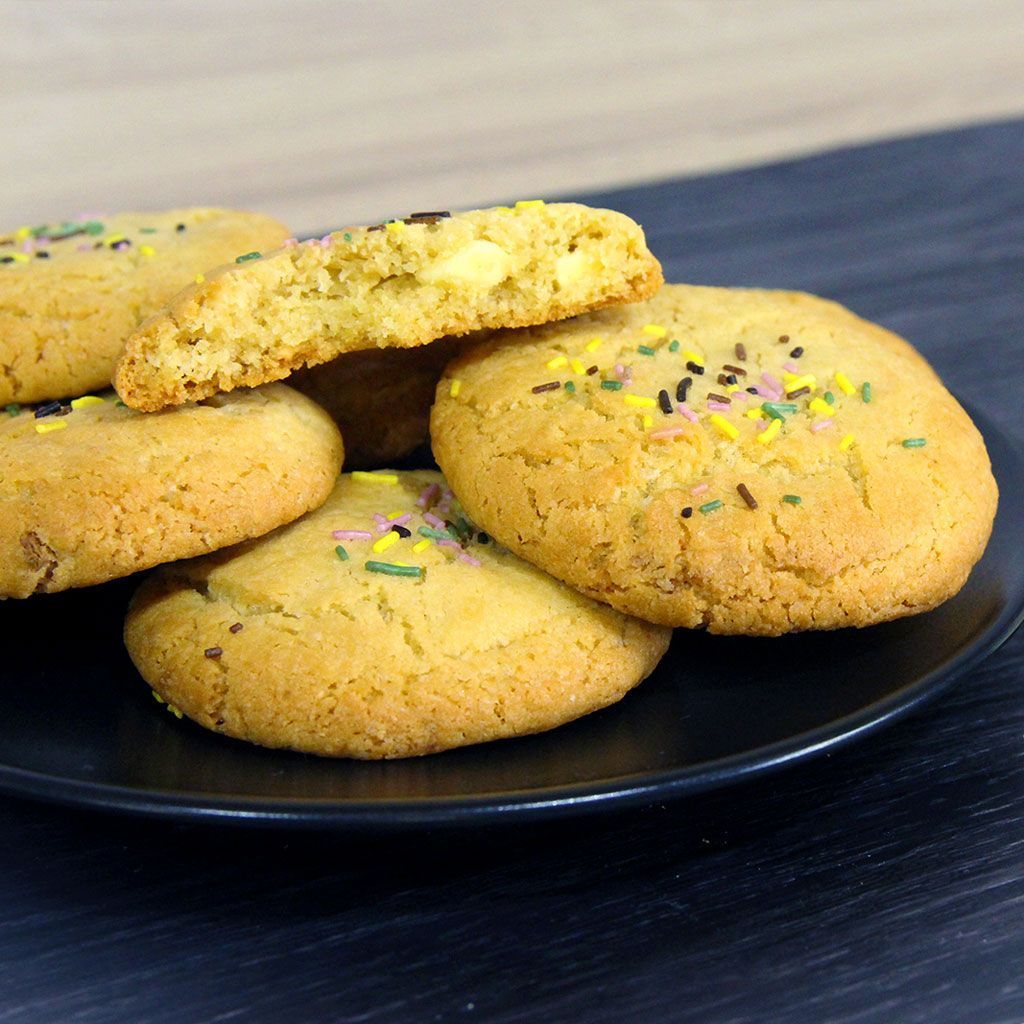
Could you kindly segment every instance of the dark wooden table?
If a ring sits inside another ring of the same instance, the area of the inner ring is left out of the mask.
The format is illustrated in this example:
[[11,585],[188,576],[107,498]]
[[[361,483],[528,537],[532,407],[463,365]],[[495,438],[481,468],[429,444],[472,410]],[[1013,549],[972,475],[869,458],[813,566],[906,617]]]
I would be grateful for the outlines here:
[[[235,1020],[360,1022],[754,1022],[1017,1022],[1024,1016],[1024,630],[952,691],[918,715],[837,754],[720,795],[580,822],[482,831],[354,837],[174,826],[0,800],[0,1022],[206,1022]],[[1017,121],[829,154],[802,161],[597,197],[642,219],[670,280],[797,287],[833,296],[908,336],[930,357],[951,386],[1021,440],[1024,358],[1024,123]]]

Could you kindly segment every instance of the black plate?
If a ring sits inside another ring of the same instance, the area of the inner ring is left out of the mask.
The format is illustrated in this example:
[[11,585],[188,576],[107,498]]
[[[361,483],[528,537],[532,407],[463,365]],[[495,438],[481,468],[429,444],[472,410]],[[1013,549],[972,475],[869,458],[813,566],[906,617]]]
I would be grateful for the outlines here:
[[1013,442],[978,415],[1003,495],[990,546],[960,595],[932,613],[872,628],[769,639],[726,638],[681,631],[655,674],[620,704],[550,733],[405,761],[380,763],[334,761],[261,749],[220,737],[173,717],[155,703],[128,660],[119,639],[123,610],[137,580],[6,604],[2,609],[9,654],[0,693],[0,790],[49,800],[182,819],[200,818],[309,827],[394,827],[570,814],[615,805],[648,802],[723,786],[849,741],[900,716],[963,676],[1010,635],[1024,614],[1024,527],[1014,505],[1024,488],[1024,464]]

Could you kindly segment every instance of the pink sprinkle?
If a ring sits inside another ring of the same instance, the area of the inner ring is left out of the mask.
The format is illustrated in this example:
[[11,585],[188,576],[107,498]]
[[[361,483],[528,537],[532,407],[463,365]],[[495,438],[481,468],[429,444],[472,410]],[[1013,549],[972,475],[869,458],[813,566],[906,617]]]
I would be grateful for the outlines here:
[[675,427],[665,428],[657,431],[651,432],[648,436],[652,439],[658,440],[671,438],[679,435],[685,432],[686,428],[681,426]]
[[429,509],[434,503],[440,493],[440,486],[436,483],[432,483],[423,490],[416,502],[417,507]]
[[830,426],[833,422],[832,418],[818,421],[812,424],[810,428],[812,432],[817,432]]
[[676,406],[678,412],[690,421],[694,423],[698,423],[698,417],[685,403],[681,403]]
[[730,404],[709,400],[707,403],[707,408],[716,411],[728,411],[730,408]]
[[368,540],[372,539],[372,532],[363,530],[351,530],[341,529],[332,532],[332,537],[337,540]]
[[461,545],[454,540],[446,539],[438,539],[436,542],[438,546],[450,547],[460,551],[462,550]]
[[479,560],[465,552],[462,552],[459,556],[460,560],[478,568],[481,564]]
[[798,373],[799,369],[798,365],[792,361],[788,361],[783,364],[783,369],[791,373]]
[[747,401],[750,397],[748,393],[742,390],[735,392],[733,392],[731,396],[734,401],[738,400]]
[[766,429],[769,425],[768,421],[761,417],[757,422],[757,430],[760,432]]
[[774,392],[781,394],[783,387],[782,383],[772,375],[766,372],[761,375],[763,381]]
[[324,236],[320,239],[320,243],[321,247],[325,249],[330,247],[331,243],[331,237],[329,234]]
[[381,513],[374,513],[373,516],[374,521],[379,525],[384,524],[387,520],[385,516]]
[[617,378],[621,381],[624,375],[625,371],[624,366],[620,363],[616,363],[614,367],[614,372]]
[[436,529],[441,529],[445,528],[445,524],[443,520],[436,516],[428,512],[425,512],[422,517],[428,524]]
[[299,244],[296,238],[292,237],[293,238],[286,239],[281,245],[285,248],[291,248],[296,246]]
[[21,252],[26,253],[32,253],[35,245],[35,239],[29,238],[23,243]]
[[387,526],[402,525],[406,525],[412,518],[412,513],[405,513],[387,521]]
[[769,398],[773,397],[773,393],[763,387],[757,385],[753,385],[758,396]]
[[707,483],[703,483],[698,485],[691,490],[691,494],[698,495],[703,493],[709,490],[710,485]]

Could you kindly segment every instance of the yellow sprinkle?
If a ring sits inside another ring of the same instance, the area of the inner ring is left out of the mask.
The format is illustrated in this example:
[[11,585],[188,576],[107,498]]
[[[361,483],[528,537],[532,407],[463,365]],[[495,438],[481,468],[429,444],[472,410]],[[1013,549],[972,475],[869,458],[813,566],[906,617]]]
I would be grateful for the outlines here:
[[757,438],[760,443],[767,445],[774,439],[781,429],[781,420],[773,419],[766,428],[757,435]]
[[731,394],[736,392],[740,390],[739,385],[729,385],[726,389],[726,394]]
[[419,554],[431,545],[431,539],[425,538],[413,545],[412,552]]
[[196,284],[201,284],[205,282],[205,276],[200,273],[195,275],[195,280],[194,278]]
[[164,704],[166,703],[162,697],[155,691],[151,691],[153,698],[160,704]]
[[846,394],[853,394],[855,389],[849,379],[842,372],[838,372],[833,376],[838,387]]
[[834,407],[830,405],[820,397],[816,397],[809,402],[808,407],[810,410],[818,414],[832,416],[835,411]]
[[568,358],[562,354],[553,358],[546,363],[546,367],[549,369],[558,369],[568,364]]
[[534,200],[525,200],[517,201],[515,205],[515,209],[521,209],[533,207],[540,207],[545,205],[545,201],[542,199],[536,199]]
[[67,424],[65,420],[59,419],[35,424],[35,429],[37,433],[42,434],[66,428]]
[[645,430],[649,430],[653,425],[653,418],[649,415],[645,414],[642,419],[642,425]]
[[12,257],[15,261],[21,263],[25,263],[29,262],[29,258],[27,254],[21,253],[11,253],[7,255]]
[[32,230],[29,226],[25,226],[18,229],[15,233],[15,237],[16,241],[23,241],[31,235]]
[[747,418],[752,419],[757,419],[761,418],[764,414],[760,408],[754,408],[746,411],[744,414]]
[[704,365],[704,357],[693,351],[684,349],[682,353],[685,360],[694,362],[702,366]]
[[462,383],[460,379],[453,379],[450,386],[449,393],[450,397],[457,397],[460,392]]
[[395,519],[399,517],[404,514],[404,510],[399,510],[390,512],[386,518],[390,520]]
[[662,338],[667,335],[667,330],[662,326],[652,323],[648,323],[642,327],[643,332],[654,337]]
[[355,481],[371,482],[388,485],[397,485],[399,481],[398,474],[393,474],[362,471],[352,471],[351,478]]
[[624,398],[625,403],[630,406],[644,408],[655,407],[657,403],[655,399],[647,396],[642,396],[627,394]]
[[816,376],[808,374],[794,377],[786,381],[786,388],[787,392],[794,391],[806,386],[813,390],[816,385]]
[[400,539],[400,535],[396,531],[392,530],[372,544],[373,553],[382,553],[392,546]]
[[117,235],[113,235],[109,236],[104,240],[104,244],[109,246],[118,243],[118,242],[126,240],[126,236],[122,234]]
[[72,409],[76,410],[90,406],[101,405],[105,403],[104,399],[100,397],[91,395],[86,395],[72,400],[70,404]]
[[739,435],[739,431],[737,427],[718,413],[713,413],[710,417],[710,421],[722,435],[731,440],[735,440]]
[[571,367],[574,373],[580,375],[585,375],[586,369],[581,360],[575,358],[571,360]]
[[597,350],[602,343],[603,339],[599,338],[593,338],[585,347],[585,352],[591,353]]
[[855,437],[851,434],[846,434],[839,443],[840,450],[845,451],[849,449],[855,442]]
[[407,226],[403,221],[393,221],[387,223],[385,227],[387,232],[395,234],[399,234],[405,231]]
[[155,250],[152,246],[146,245],[140,245],[139,250],[140,254],[144,256],[151,256],[155,255]]
[[176,706],[172,704],[167,704],[167,710],[173,714],[178,720],[182,719],[183,715],[182,711]]

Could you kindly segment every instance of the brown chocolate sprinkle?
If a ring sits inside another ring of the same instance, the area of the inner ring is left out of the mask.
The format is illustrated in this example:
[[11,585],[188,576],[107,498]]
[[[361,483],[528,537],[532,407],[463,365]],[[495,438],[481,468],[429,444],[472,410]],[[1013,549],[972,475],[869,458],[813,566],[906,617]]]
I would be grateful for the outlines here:
[[554,381],[539,385],[532,388],[532,393],[536,394],[556,390],[561,388],[561,383],[558,381]]
[[715,393],[709,393],[707,397],[709,400],[727,404],[731,404],[731,398],[727,396],[723,396]]
[[803,396],[804,395],[810,393],[810,389],[807,385],[794,391],[788,392],[786,393],[786,397],[791,399]]
[[717,382],[724,387],[727,387],[730,383],[728,379],[726,374],[720,373],[717,378]]
[[745,376],[747,372],[744,368],[728,364],[723,364],[723,369],[733,374]]
[[688,506],[683,508],[681,512],[682,518],[686,519],[690,518],[693,514],[693,508]]
[[744,344],[738,342],[735,346],[735,352],[736,356],[739,361],[747,361],[747,353]]
[[425,211],[411,213],[407,219],[410,220],[423,220],[427,219],[438,220],[452,217],[450,211],[444,210],[439,211]]
[[685,402],[687,398],[687,392],[692,383],[692,377],[684,377],[678,383],[676,389],[676,400],[679,402]]
[[219,658],[223,654],[222,648],[218,646],[208,648],[204,650],[204,656],[211,659]]
[[778,342],[784,344],[789,342],[790,338],[788,334],[779,335]]
[[237,622],[229,627],[229,633],[235,634],[239,632],[243,629],[243,625],[241,622]]
[[377,231],[381,231],[385,230],[386,225],[384,223],[380,223],[368,227],[365,229],[369,232]]
[[737,490],[743,500],[751,510],[758,508],[758,503],[744,483],[737,484]]
[[592,375],[598,372],[598,367],[596,364],[591,366],[586,369],[586,375]]

